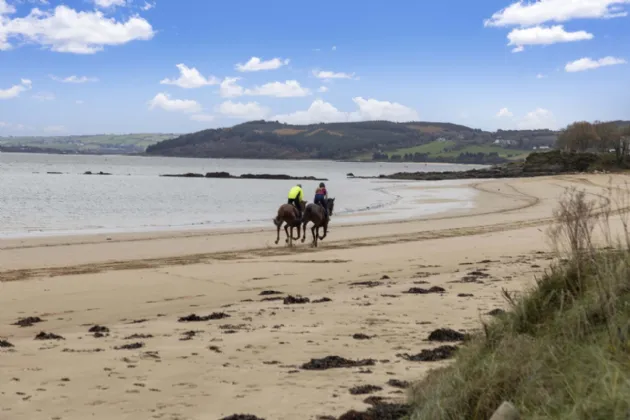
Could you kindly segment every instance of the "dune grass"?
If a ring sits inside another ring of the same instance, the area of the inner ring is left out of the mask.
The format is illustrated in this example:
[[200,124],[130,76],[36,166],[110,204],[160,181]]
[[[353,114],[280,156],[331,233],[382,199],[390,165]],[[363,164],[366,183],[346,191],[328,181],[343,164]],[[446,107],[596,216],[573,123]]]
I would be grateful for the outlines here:
[[555,216],[556,223],[549,229],[548,236],[560,257],[530,290],[518,296],[503,292],[512,309],[484,325],[482,331],[461,347],[453,364],[445,368],[431,372],[428,377],[411,388],[409,397],[414,409],[410,420],[439,419],[489,419],[504,400],[515,405],[523,419],[630,419],[630,237],[626,218],[614,219],[610,204],[614,202],[620,207],[627,207],[628,190],[611,188],[609,194],[597,202],[588,200],[584,192],[572,190],[560,201]]

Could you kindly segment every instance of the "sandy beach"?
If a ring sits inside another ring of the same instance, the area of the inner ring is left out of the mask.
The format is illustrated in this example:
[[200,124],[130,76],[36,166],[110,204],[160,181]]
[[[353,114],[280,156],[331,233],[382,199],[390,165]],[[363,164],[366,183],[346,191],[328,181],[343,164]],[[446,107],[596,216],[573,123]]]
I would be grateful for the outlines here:
[[[396,381],[415,381],[448,361],[410,361],[404,357],[445,344],[426,341],[429,334],[440,327],[472,333],[491,310],[507,307],[500,290],[519,292],[533,283],[554,258],[544,235],[559,197],[568,186],[582,188],[595,197],[604,195],[610,175],[576,175],[548,178],[472,181],[468,184],[478,191],[475,208],[449,212],[411,221],[352,226],[337,225],[333,216],[329,236],[316,248],[309,247],[310,231],[306,243],[286,248],[282,231],[280,244],[274,245],[276,234],[270,218],[270,228],[220,232],[196,231],[13,239],[0,241],[0,337],[8,343],[0,351],[0,419],[219,419],[237,413],[254,415],[268,420],[334,418],[351,409],[366,409],[365,399],[373,395],[393,401],[404,400],[405,392]],[[354,361],[364,361],[364,366],[311,370],[307,361],[336,355]],[[381,387],[370,394],[352,394],[349,389],[362,385]],[[13,325],[26,316],[42,319],[30,326]],[[182,318],[192,314],[211,319],[185,322]],[[309,298],[308,303],[292,303],[288,296]],[[34,338],[41,332],[57,335],[41,341]],[[622,184],[629,177],[616,174],[612,182]]]

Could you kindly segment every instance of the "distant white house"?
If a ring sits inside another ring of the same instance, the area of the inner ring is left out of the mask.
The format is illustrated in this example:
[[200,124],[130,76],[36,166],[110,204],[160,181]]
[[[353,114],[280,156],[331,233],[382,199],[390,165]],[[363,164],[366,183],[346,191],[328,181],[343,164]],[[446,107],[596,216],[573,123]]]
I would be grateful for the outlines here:
[[445,142],[448,140],[445,138],[441,137],[436,140],[438,142]]
[[540,147],[535,146],[534,145],[533,150],[546,150],[550,149],[550,147],[545,145],[541,146],[538,146]]
[[514,140],[510,140],[508,139],[496,138],[493,143],[499,145],[514,145],[518,143]]

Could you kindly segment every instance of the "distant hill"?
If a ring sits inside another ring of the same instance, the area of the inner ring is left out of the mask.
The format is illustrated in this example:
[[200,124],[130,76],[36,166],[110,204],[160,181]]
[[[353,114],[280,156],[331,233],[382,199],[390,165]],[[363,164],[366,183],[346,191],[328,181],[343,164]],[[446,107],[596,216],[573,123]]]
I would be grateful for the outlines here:
[[[103,134],[98,135],[31,137],[0,137],[0,152],[62,153],[75,154],[143,154],[158,156],[266,159],[309,159],[441,162],[491,164],[523,159],[534,150],[553,148],[559,132],[550,130],[501,130],[491,132],[451,123],[427,122],[396,123],[387,121],[375,121],[302,125],[290,125],[272,121],[259,120],[248,122],[227,128],[210,129],[188,134],[146,133],[117,135]],[[630,121],[612,121],[621,127],[630,125]]]
[[630,121],[621,120],[617,120],[615,121],[611,121],[611,122],[616,124],[621,127],[626,127],[630,126]]
[[[548,130],[532,130],[488,132],[452,123],[424,122],[397,123],[386,121],[375,121],[305,125],[290,125],[272,121],[259,120],[244,123],[229,128],[209,129],[169,139],[148,147],[146,153],[150,155],[192,157],[282,159],[385,160],[428,161],[475,163],[497,163],[517,158],[539,146],[553,146],[558,133]],[[430,150],[415,150],[424,147]]]
[[133,154],[144,153],[147,147],[158,142],[176,137],[178,134],[144,133],[134,134],[113,135],[111,134],[89,135],[59,136],[44,136],[0,137],[0,151],[13,152],[50,153],[87,154]]

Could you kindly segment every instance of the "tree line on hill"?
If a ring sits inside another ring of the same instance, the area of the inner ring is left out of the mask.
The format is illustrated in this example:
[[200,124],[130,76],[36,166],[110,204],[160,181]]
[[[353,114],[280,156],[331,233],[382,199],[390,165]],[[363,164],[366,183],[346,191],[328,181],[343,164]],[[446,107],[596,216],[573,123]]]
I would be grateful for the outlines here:
[[373,161],[408,162],[446,163],[471,164],[498,164],[510,161],[511,154],[507,158],[499,155],[498,152],[491,152],[487,153],[481,152],[474,153],[468,152],[463,152],[458,155],[453,157],[449,156],[433,156],[427,153],[420,153],[420,152],[400,154],[393,154],[389,155],[384,153],[376,152],[371,156]]
[[599,121],[592,123],[585,121],[579,121],[571,124],[559,133],[556,145],[561,150],[573,152],[583,152],[587,151],[596,152],[614,152],[618,163],[622,163],[626,161],[630,152],[630,122],[618,121],[603,122]]

